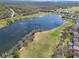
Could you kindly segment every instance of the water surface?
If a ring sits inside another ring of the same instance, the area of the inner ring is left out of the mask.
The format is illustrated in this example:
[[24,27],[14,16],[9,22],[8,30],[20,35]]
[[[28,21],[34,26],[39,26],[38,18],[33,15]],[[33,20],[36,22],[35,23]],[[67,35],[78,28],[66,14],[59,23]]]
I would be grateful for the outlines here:
[[22,19],[17,21],[14,23],[4,28],[0,29],[0,53],[7,51],[13,47],[14,46],[15,46],[18,41],[22,39],[20,38],[22,38],[27,34],[33,30],[37,29],[48,30],[52,29],[59,26],[60,25],[64,23],[64,20],[60,17],[57,15],[47,14],[49,15],[39,17],[35,17],[30,19],[26,19],[22,20]]

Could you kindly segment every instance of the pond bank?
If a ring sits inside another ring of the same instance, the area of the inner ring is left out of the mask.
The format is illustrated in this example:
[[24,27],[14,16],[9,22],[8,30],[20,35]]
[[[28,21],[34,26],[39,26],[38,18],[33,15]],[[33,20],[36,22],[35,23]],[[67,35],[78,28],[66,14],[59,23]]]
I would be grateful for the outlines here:
[[28,44],[32,42],[33,41],[35,40],[33,40],[35,36],[33,35],[37,32],[41,32],[41,30],[39,29],[36,30],[34,30],[28,34],[23,37],[21,41],[20,39],[17,44],[15,45],[17,46],[15,46],[10,50],[7,52],[1,54],[0,57],[5,58],[5,57],[10,58],[11,58],[15,55],[14,54],[17,50],[20,51],[24,48],[22,47],[28,47]]
[[28,18],[26,19],[30,18],[42,16],[46,15],[48,13],[40,12],[35,14],[24,16],[18,16],[11,18],[1,19],[0,22],[0,29],[9,25],[20,19]]
[[[43,57],[47,58],[45,57],[51,57],[52,53],[54,53],[54,52],[56,49],[56,47],[60,40],[59,39],[60,30],[61,32],[64,28],[72,25],[72,23],[67,21],[66,23],[52,30],[40,32],[35,33],[35,37],[33,42],[28,45],[30,46],[23,48],[20,52],[21,54],[20,55],[21,59],[22,57],[26,58],[27,57],[34,58],[32,57],[37,58],[35,57],[39,58],[38,57],[40,58]],[[52,43],[53,43],[53,44],[52,45]]]
[[[47,15],[46,15],[42,17],[35,17],[31,19],[29,19],[21,20],[21,19],[10,25],[2,29],[0,29],[0,43],[1,41],[0,45],[2,45],[0,47],[2,47],[0,50],[0,54],[4,53],[3,54],[3,57],[5,57],[4,54],[6,53],[7,55],[8,50],[12,49],[14,51],[18,48],[15,48],[19,45],[17,45],[19,42],[20,45],[19,46],[18,49],[20,49],[20,48],[23,44],[20,44],[22,43],[26,40],[26,41],[31,40],[32,41],[33,40],[33,36],[31,36],[35,34],[33,33],[32,32],[32,31],[35,32],[39,29],[43,31],[49,30],[57,27],[63,24],[64,22],[64,20],[63,19],[58,16],[60,15],[55,15],[49,14]],[[25,36],[26,34],[26,36],[25,40],[21,39]],[[26,44],[27,46],[27,43],[24,44],[25,45]],[[30,33],[31,31],[31,34],[28,33]],[[28,38],[27,36],[28,34]],[[21,41],[22,40],[24,41]]]

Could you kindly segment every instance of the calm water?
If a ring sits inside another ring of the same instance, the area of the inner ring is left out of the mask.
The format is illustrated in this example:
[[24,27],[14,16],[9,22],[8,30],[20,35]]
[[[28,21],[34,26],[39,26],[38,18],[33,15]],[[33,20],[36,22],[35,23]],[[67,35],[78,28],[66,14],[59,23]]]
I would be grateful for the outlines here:
[[19,20],[15,22],[15,23],[8,26],[4,28],[0,29],[0,53],[3,52],[7,51],[13,47],[14,46],[15,46],[18,41],[22,39],[20,38],[22,38],[27,34],[32,31],[32,30],[37,29],[47,30],[52,29],[64,23],[64,19],[63,21],[62,18],[57,15],[52,15],[51,14],[44,16],[30,19],[25,20],[27,19],[21,20]]

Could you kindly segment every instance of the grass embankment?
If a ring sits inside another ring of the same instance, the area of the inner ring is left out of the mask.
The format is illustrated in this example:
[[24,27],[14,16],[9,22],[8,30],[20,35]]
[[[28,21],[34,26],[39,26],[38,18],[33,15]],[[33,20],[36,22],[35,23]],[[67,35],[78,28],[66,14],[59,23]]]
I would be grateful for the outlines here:
[[61,31],[66,27],[70,26],[74,23],[70,22],[70,19],[69,21],[65,20],[68,21],[64,24],[52,30],[41,32],[37,32],[35,35],[34,41],[31,43],[29,43],[29,46],[24,48],[22,48],[24,49],[20,51],[20,57],[29,57],[33,58],[36,57],[34,58],[38,57],[40,58],[47,57],[51,57],[52,54],[56,51],[56,47],[59,42],[59,38],[60,32]]
[[13,23],[17,20],[25,18],[30,18],[35,17],[42,16],[46,15],[46,13],[40,12],[35,14],[24,16],[16,16],[11,18],[1,19],[0,22],[0,28],[7,26],[9,24]]
[[59,15],[63,15],[65,13],[61,12],[63,13],[59,12],[50,12],[48,13]]

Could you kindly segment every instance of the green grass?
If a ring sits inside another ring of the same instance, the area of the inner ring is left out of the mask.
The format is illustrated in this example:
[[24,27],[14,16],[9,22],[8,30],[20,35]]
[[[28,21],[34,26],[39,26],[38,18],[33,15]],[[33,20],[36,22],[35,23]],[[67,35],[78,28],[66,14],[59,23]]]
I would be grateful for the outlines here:
[[59,39],[60,31],[61,31],[66,27],[70,26],[74,23],[70,22],[70,21],[71,20],[67,21],[68,22],[52,30],[45,32],[41,33],[43,34],[40,33],[39,37],[38,35],[39,40],[38,41],[34,41],[29,45],[31,46],[27,47],[26,51],[23,53],[27,53],[22,57],[28,57],[35,58],[39,57],[40,58],[47,57],[51,57],[51,55],[55,52],[57,48],[56,47],[59,42],[60,37]]
[[63,15],[65,13],[57,12],[48,12],[52,14]]
[[15,58],[19,58],[20,54],[19,50],[16,50],[13,57]]

